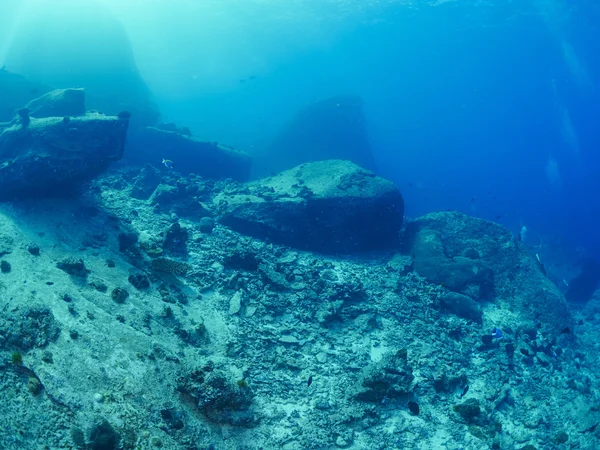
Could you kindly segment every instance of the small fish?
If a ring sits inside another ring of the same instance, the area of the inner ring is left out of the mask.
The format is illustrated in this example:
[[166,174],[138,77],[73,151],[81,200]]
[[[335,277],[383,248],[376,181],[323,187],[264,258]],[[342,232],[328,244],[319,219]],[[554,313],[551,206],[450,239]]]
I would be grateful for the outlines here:
[[172,169],[173,167],[173,161],[167,159],[163,159],[162,162],[168,169]]
[[467,393],[469,389],[469,385],[465,385],[465,386],[462,391],[460,395],[460,398],[463,398]]
[[313,377],[314,376],[310,375],[307,381],[307,387],[310,387],[313,381]]
[[502,330],[496,327],[494,327],[491,333],[491,336],[496,339],[500,340],[503,339],[503,334]]
[[557,359],[558,356],[556,352],[552,349],[550,349],[550,352],[553,359]]

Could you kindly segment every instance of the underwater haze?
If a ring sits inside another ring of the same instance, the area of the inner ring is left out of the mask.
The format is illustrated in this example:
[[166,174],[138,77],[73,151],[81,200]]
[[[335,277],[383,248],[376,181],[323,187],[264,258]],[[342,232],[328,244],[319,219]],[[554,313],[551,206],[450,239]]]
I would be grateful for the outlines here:
[[334,450],[441,449],[589,450],[600,449],[600,360],[597,353],[600,319],[600,2],[583,0],[0,0],[0,449],[189,450]]
[[[516,232],[524,225],[540,234],[559,234],[578,245],[600,252],[600,239],[594,228],[600,213],[598,196],[600,163],[598,121],[600,107],[599,80],[600,5],[592,1],[530,0],[515,2],[475,1],[354,1],[350,0],[296,1],[106,1],[97,2],[121,21],[131,43],[137,66],[167,120],[187,125],[196,136],[234,145],[251,153],[264,152],[274,135],[297,110],[313,102],[336,95],[353,94],[362,98],[378,173],[398,184],[405,196],[408,216],[416,216],[430,211],[457,210],[506,224]],[[55,35],[65,31],[61,21],[74,21],[91,2],[46,1],[5,1],[1,40],[8,69],[23,73],[15,57],[6,54],[21,26],[37,14],[44,14]],[[81,48],[93,61],[95,48],[87,48],[85,39],[70,33],[62,38]],[[44,64],[61,64],[59,54],[41,63],[28,76],[43,75]],[[49,9],[62,12],[52,16],[40,11]]]

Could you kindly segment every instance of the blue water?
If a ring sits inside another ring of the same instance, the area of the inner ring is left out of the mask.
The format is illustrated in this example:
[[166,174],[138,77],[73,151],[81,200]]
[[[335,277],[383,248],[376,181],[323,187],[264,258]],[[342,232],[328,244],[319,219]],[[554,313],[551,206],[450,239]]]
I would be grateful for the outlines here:
[[[379,173],[397,183],[405,196],[408,216],[451,209],[503,223],[516,232],[524,225],[538,235],[557,235],[600,256],[600,233],[596,230],[600,213],[600,118],[600,6],[592,1],[527,0],[511,1],[430,1],[300,0],[292,2],[244,0],[162,2],[105,0],[97,3],[121,20],[129,37],[137,65],[167,119],[190,127],[195,136],[227,143],[253,153],[265,148],[279,129],[299,108],[332,95],[351,93],[362,96]],[[0,61],[5,57],[17,30],[44,2],[7,0],[0,16]],[[67,8],[51,20],[67,20],[70,2],[53,2],[54,8]],[[238,82],[252,76],[252,82]]]

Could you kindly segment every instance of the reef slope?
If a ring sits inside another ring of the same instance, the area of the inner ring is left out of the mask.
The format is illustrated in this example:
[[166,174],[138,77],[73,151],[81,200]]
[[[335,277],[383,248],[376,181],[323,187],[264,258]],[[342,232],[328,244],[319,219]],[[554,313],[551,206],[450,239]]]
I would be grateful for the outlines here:
[[[319,254],[240,234],[219,221],[221,196],[242,194],[249,185],[124,167],[94,179],[79,200],[33,200],[0,205],[0,366],[0,387],[3,394],[1,448],[91,448],[246,449],[516,448],[523,449],[597,448],[599,417],[594,327],[598,326],[593,305],[573,319],[562,295],[545,280],[533,254],[501,226],[455,213],[439,213],[408,221],[400,235],[404,247],[340,256]],[[194,204],[195,214],[183,214]]]

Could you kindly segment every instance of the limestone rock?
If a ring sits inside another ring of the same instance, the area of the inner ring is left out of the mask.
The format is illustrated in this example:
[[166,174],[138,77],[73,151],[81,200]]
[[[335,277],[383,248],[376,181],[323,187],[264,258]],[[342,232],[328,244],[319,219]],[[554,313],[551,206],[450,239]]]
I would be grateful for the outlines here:
[[473,320],[474,322],[481,323],[483,314],[478,304],[471,298],[465,295],[453,292],[450,292],[441,298],[442,307],[448,311],[466,319]]
[[451,291],[468,296],[478,302],[482,300],[505,302],[507,307],[514,313],[518,312],[525,321],[530,321],[532,326],[539,326],[542,334],[551,335],[567,327],[573,328],[573,320],[567,308],[565,299],[556,286],[543,273],[536,258],[523,243],[514,238],[510,231],[501,225],[455,212],[427,214],[408,225],[404,236],[408,252],[414,255],[413,263],[416,270],[430,281],[441,285]]
[[10,310],[6,309],[0,312],[0,345],[4,348],[14,348],[25,352],[35,348],[42,348],[57,340],[61,332],[60,323],[55,318],[53,313],[48,307],[42,306],[33,306],[29,307],[20,307]]
[[71,193],[81,182],[91,179],[106,169],[111,162],[119,160],[122,156],[128,127],[128,120],[96,114],[88,114],[84,116],[71,118],[55,117],[40,119],[30,118],[29,123],[14,123],[0,133],[0,196],[6,200],[16,195],[53,195]]
[[181,197],[181,193],[176,186],[165,184],[159,184],[153,192],[148,201],[152,204],[158,204],[163,207],[170,206]]
[[398,233],[403,220],[404,205],[402,195],[394,184],[381,178],[349,161],[331,160],[304,164],[275,176],[248,184],[245,192],[228,195],[224,193],[216,197],[214,202],[222,211],[220,219],[223,224],[247,235],[302,249],[331,253],[347,253],[392,248],[398,245]]
[[459,255],[447,256],[440,233],[435,230],[428,229],[420,232],[415,239],[413,247],[414,265],[415,270],[431,281],[442,285],[455,292],[465,294],[477,299],[484,299],[489,297],[493,289],[493,273],[487,264],[479,259]]
[[207,419],[218,424],[225,424],[249,428],[256,426],[258,422],[252,407],[254,393],[250,387],[241,383],[234,383],[225,371],[211,362],[203,366],[183,374],[177,379],[177,390],[189,396],[196,404],[199,410]]
[[148,164],[141,170],[139,175],[136,178],[132,188],[131,195],[134,198],[141,200],[147,200],[151,197],[161,180],[160,173],[156,168]]
[[350,395],[360,401],[380,403],[386,398],[397,398],[406,395],[411,392],[413,377],[412,368],[407,361],[407,353],[405,349],[400,350],[386,354],[379,362],[371,364],[362,371],[358,383],[349,390]]
[[230,300],[229,307],[229,315],[233,315],[238,314],[241,309],[242,303],[243,293],[244,292],[240,290],[235,293]]
[[202,233],[209,234],[211,234],[214,229],[214,224],[215,226],[214,220],[213,218],[206,216],[200,219],[198,223],[199,229]]
[[68,257],[56,263],[56,267],[62,270],[68,274],[74,276],[83,277],[87,277],[89,270],[86,268],[82,258]]
[[49,92],[40,97],[29,102],[26,106],[31,117],[40,118],[57,117],[80,116],[86,114],[85,97],[85,93],[84,89],[58,89]]
[[152,127],[145,127],[133,133],[128,140],[126,159],[131,163],[151,164],[160,165],[163,159],[173,160],[173,170],[184,175],[195,174],[204,178],[217,179],[229,178],[240,181],[245,181],[249,178],[251,159],[247,153],[213,142],[204,142],[196,138],[175,132],[167,131]]

